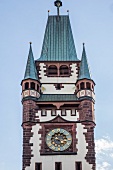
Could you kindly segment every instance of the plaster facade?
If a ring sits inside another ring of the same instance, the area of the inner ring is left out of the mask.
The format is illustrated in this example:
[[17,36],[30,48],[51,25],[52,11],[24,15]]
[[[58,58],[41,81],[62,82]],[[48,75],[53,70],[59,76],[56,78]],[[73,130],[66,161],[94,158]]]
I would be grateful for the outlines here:
[[62,170],[67,170],[69,169],[76,170],[75,167],[75,162],[83,161],[82,162],[82,166],[83,170],[92,170],[92,165],[91,165],[86,161],[85,157],[87,153],[87,148],[86,150],[87,145],[84,134],[84,132],[86,132],[88,131],[84,129],[84,125],[83,125],[80,123],[78,123],[77,126],[77,135],[78,143],[77,145],[78,151],[77,155],[64,155],[44,156],[40,156],[40,143],[41,145],[40,139],[41,135],[38,134],[38,132],[41,127],[39,124],[36,125],[32,127],[33,136],[30,140],[30,143],[33,143],[33,146],[31,146],[32,154],[35,155],[31,158],[31,162],[30,167],[26,167],[25,170],[31,170],[35,169],[35,163],[38,162],[42,162],[42,169],[45,170],[48,168],[50,170],[54,170],[55,168],[55,162],[62,162]]

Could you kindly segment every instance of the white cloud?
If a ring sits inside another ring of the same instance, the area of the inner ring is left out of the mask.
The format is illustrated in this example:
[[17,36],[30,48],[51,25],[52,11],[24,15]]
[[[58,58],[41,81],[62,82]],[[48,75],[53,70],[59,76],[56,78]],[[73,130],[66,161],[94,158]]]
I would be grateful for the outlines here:
[[106,137],[102,137],[102,138],[95,141],[96,156],[97,164],[97,170],[113,170],[113,160],[112,162],[113,154],[113,142],[107,135]]
[[109,136],[105,137],[101,139],[95,141],[96,143],[95,142],[96,146],[95,144],[96,148],[96,153],[98,154],[102,153],[106,151],[110,151],[111,150],[112,152],[113,148],[113,141],[112,141],[107,137]]
[[101,164],[97,164],[97,170],[110,170],[108,169],[112,166],[107,162],[104,162]]

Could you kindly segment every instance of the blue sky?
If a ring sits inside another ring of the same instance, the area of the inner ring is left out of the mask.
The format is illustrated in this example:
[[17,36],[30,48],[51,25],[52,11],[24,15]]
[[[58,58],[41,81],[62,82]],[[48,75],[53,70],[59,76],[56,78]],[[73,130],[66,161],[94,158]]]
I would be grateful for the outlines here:
[[[22,130],[21,126],[22,118],[21,91],[20,83],[23,78],[29,49],[29,42],[32,41],[33,52],[36,60],[40,56],[44,33],[47,20],[48,12],[46,11],[50,10],[50,15],[56,14],[56,9],[53,4],[54,0],[33,0],[35,1],[27,0],[21,0],[17,1],[13,0],[8,1],[6,0],[0,0],[0,57],[1,61],[0,72],[0,97],[1,95],[0,104],[1,107],[0,112],[0,132],[1,136],[0,141],[0,170],[21,170],[22,138]],[[63,0],[63,6],[61,9],[61,14],[66,14],[68,9],[74,38],[78,57],[80,60],[82,52],[82,43],[85,42],[86,50],[92,76],[96,84],[95,91],[96,95],[95,114],[97,127],[96,125],[95,133],[97,156],[97,166],[99,170],[113,170],[113,126],[112,122],[113,118],[113,104],[112,100],[113,96],[113,25],[113,0],[70,0]]]

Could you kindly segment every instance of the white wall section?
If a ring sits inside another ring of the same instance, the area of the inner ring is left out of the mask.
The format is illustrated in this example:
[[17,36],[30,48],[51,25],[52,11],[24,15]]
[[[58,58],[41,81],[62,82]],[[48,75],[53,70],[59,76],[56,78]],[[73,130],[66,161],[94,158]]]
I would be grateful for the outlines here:
[[33,146],[31,146],[32,154],[34,155],[31,159],[31,163],[30,167],[26,167],[26,169],[24,170],[35,170],[35,163],[38,162],[42,162],[42,170],[55,170],[55,162],[62,162],[62,170],[75,170],[75,162],[80,161],[82,162],[82,170],[92,170],[92,165],[91,165],[86,161],[85,157],[87,153],[87,149],[86,148],[87,144],[85,138],[86,137],[82,134],[87,131],[85,130],[83,125],[80,123],[78,123],[77,126],[77,135],[78,143],[77,145],[78,151],[77,155],[58,155],[50,156],[52,155],[46,156],[40,156],[40,146],[41,142],[40,139],[41,135],[38,134],[39,129],[41,128],[39,124],[36,125],[32,127],[33,136],[30,140],[30,143],[33,143]]

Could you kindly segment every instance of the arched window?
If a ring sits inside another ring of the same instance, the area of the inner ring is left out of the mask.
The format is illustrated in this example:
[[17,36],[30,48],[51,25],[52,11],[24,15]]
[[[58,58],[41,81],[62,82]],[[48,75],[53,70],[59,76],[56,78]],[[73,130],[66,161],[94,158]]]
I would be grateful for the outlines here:
[[91,86],[89,82],[86,83],[86,88],[89,89],[91,89]]
[[84,82],[83,82],[81,83],[80,84],[80,89],[84,89]]
[[31,82],[31,89],[35,89],[35,83],[33,82]]
[[27,81],[25,84],[25,90],[28,89],[29,89],[29,83]]
[[48,67],[48,75],[51,75],[49,76],[53,75],[57,75],[58,74],[57,67],[54,65],[52,65]]
[[68,75],[69,74],[69,70],[68,66],[64,65],[60,66],[60,75]]
[[94,86],[92,84],[92,89],[94,92]]
[[37,83],[37,90],[39,93],[39,85]]

